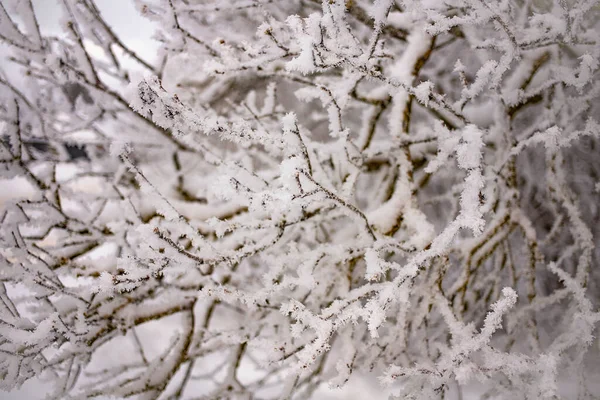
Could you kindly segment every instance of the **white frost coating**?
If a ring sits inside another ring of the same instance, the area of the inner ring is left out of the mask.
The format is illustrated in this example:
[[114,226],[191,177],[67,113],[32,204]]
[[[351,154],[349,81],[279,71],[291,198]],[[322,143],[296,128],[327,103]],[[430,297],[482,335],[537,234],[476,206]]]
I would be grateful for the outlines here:
[[485,224],[481,207],[480,194],[485,185],[485,181],[481,171],[482,151],[484,144],[482,138],[482,133],[475,125],[467,125],[462,133],[462,138],[456,149],[457,157],[457,161],[460,167],[468,172],[465,182],[460,201],[461,209],[460,220],[463,226],[470,228],[475,235],[481,233]]
[[409,230],[409,238],[406,244],[410,247],[413,247],[417,249],[421,249],[428,245],[435,236],[435,228],[427,218],[426,214],[417,208],[413,207],[407,207],[404,211],[403,218],[405,223]]
[[375,0],[373,4],[369,9],[369,15],[374,19],[374,23],[377,25],[384,23],[390,8],[394,2],[393,0]]
[[[319,99],[327,111],[327,116],[329,123],[329,134],[335,138],[343,137],[347,132],[342,131],[341,120],[341,114],[342,112],[340,104],[331,91],[322,86],[312,87],[313,86],[299,89],[293,93],[300,101],[309,102],[314,99]],[[343,93],[345,98],[347,96],[347,92]]]
[[295,113],[291,112],[285,115],[282,119],[282,123],[284,132],[288,134],[296,130],[297,128],[297,119]]
[[456,150],[458,163],[461,168],[466,170],[479,168],[482,160],[482,149],[484,145],[482,139],[482,132],[474,125],[467,125],[462,132],[462,140],[458,145]]
[[51,315],[42,321],[38,322],[32,330],[30,327],[35,324],[30,322],[30,326],[27,327],[31,330],[24,334],[23,330],[18,328],[25,328],[25,326],[14,327],[7,324],[0,325],[0,333],[2,337],[15,343],[22,345],[33,345],[43,339],[50,339],[55,325],[60,324],[56,319],[56,315]]
[[[160,49],[154,50],[119,35],[122,28],[103,19],[111,13],[101,1],[59,0],[65,12],[57,31],[49,35],[40,0],[0,0],[0,34],[4,55],[0,77],[0,178],[0,220],[0,390],[14,390],[42,378],[50,381],[47,398],[268,398],[329,397],[327,383],[361,398],[384,398],[385,394],[356,392],[352,385],[366,373],[378,374],[400,400],[450,397],[458,385],[481,384],[481,397],[552,399],[567,394],[562,382],[577,388],[580,398],[596,376],[598,313],[597,225],[599,168],[595,152],[600,138],[598,23],[594,18],[594,1],[366,0],[317,0],[307,10],[290,1],[220,0],[130,0],[153,22]],[[116,9],[129,17],[129,1],[121,1]]]
[[267,87],[266,93],[263,105],[261,112],[262,115],[266,115],[275,112],[276,88],[277,86],[275,82],[271,82]]
[[[399,83],[407,86],[412,87],[415,76],[413,75],[415,66],[418,61],[428,50],[431,44],[431,36],[425,32],[425,25],[416,24],[407,38],[407,44],[405,49],[402,54],[391,67],[391,77]],[[392,93],[392,106],[388,122],[392,135],[399,136],[402,132],[402,122],[404,118],[404,112],[408,99],[408,94],[406,90],[401,88],[396,88]]]
[[566,33],[567,26],[566,22],[559,16],[548,13],[536,13],[529,18],[529,28],[525,30],[524,35],[528,41],[532,41],[549,38],[555,38]]
[[306,163],[301,157],[297,156],[292,156],[282,161],[280,168],[281,173],[280,178],[283,187],[289,191],[295,193],[298,191],[297,178],[300,171],[306,169]]
[[580,65],[577,72],[574,74],[570,69],[564,68],[556,68],[556,75],[564,82],[575,87],[579,90],[582,90],[587,84],[591,82],[594,76],[594,72],[598,69],[599,65],[598,58],[588,53],[584,53],[580,58]]
[[438,139],[438,152],[435,158],[431,160],[424,171],[431,174],[435,172],[442,166],[446,164],[449,157],[455,150],[459,142],[460,138],[458,135],[452,133],[445,127],[441,121],[436,121],[434,127],[434,132]]
[[377,251],[373,247],[366,250],[364,257],[366,265],[365,279],[369,280],[374,280],[378,278],[392,267],[392,263],[387,262],[380,257]]
[[414,19],[410,12],[405,12],[391,11],[388,15],[387,22],[390,25],[399,29],[403,29],[407,30],[411,29],[414,25]]
[[131,149],[131,147],[129,143],[125,140],[119,138],[115,138],[117,139],[112,140],[110,147],[110,154],[114,157],[118,157],[122,155],[122,154],[126,154],[130,153]]
[[433,87],[434,87],[433,83],[429,81],[425,81],[418,85],[414,90],[414,95],[426,108],[429,104],[429,98],[433,91]]
[[[482,347],[488,345],[492,335],[495,331],[501,327],[503,317],[510,309],[514,307],[517,301],[517,293],[512,289],[507,287],[502,289],[502,298],[492,305],[492,309],[485,318],[482,329],[479,334],[473,337],[467,332],[471,329],[467,327],[459,327],[453,316],[446,315],[447,320],[453,334],[456,332],[457,336],[456,343],[453,347],[452,352],[443,360],[439,364],[443,366],[448,363],[453,363],[464,357],[468,354],[478,350]],[[456,331],[452,330],[453,325],[458,330]]]
[[396,180],[394,191],[390,199],[375,209],[368,212],[367,216],[369,223],[380,231],[384,233],[390,232],[394,227],[398,221],[404,210],[410,203],[411,199],[411,189],[406,177]]
[[485,62],[481,68],[477,72],[475,80],[469,87],[466,87],[462,90],[461,99],[456,106],[458,108],[462,108],[467,101],[481,94],[485,90],[486,86],[490,84],[498,67],[498,63],[494,60],[490,60]]
[[297,49],[300,53],[297,57],[293,59],[286,64],[286,68],[290,71],[297,71],[305,75],[312,73],[316,71],[314,52],[314,44],[319,42],[320,30],[319,26],[320,16],[316,13],[303,20],[296,15],[288,17],[286,22],[295,33],[298,44]]
[[485,225],[485,222],[481,208],[480,194],[485,185],[484,179],[480,170],[471,170],[465,179],[465,185],[460,198],[461,213],[460,214],[460,222],[462,226],[470,228],[473,232],[474,235],[481,234]]

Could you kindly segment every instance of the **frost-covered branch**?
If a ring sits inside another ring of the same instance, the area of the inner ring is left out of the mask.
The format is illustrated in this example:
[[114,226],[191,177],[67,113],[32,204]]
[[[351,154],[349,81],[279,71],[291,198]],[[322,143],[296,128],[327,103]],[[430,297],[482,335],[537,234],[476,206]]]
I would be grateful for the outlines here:
[[0,40],[6,52],[0,78],[0,183],[6,193],[0,196],[0,389],[13,391],[34,380],[51,382],[48,398],[290,398],[317,398],[328,385],[338,387],[365,373],[375,372],[398,398],[449,398],[454,391],[480,382],[487,398],[558,399],[570,387],[585,399],[599,353],[594,343],[599,321],[599,162],[598,3],[593,1],[565,1],[277,0],[131,0],[140,15],[153,22],[159,47],[154,60],[119,34],[99,1],[60,0],[60,32],[49,32],[42,22],[40,2],[7,0],[0,4]]

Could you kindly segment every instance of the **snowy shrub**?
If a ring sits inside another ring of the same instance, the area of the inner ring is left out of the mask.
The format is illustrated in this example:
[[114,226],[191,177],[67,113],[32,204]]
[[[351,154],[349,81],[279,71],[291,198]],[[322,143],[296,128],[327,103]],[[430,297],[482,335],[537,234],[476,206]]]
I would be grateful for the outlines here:
[[[595,336],[600,318],[600,157],[599,4],[591,0],[133,0],[138,12],[156,25],[160,52],[150,61],[118,35],[93,0],[62,0],[47,7],[60,7],[60,34],[50,33],[38,22],[42,0],[1,0],[0,37],[4,54],[0,79],[0,188],[0,389],[13,390],[32,380],[53,384],[46,398],[231,399],[295,399],[315,397],[322,386],[342,387],[351,378],[374,372],[398,399],[443,399],[470,385],[482,385],[487,398],[520,399],[593,398],[600,360]],[[167,328],[170,334],[155,340]]]

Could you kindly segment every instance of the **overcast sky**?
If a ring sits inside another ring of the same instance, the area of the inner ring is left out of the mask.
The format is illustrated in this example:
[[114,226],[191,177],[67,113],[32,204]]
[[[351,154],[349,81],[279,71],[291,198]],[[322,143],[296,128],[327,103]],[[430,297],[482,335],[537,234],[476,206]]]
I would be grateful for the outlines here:
[[[131,0],[94,0],[103,16],[115,32],[127,46],[134,49],[143,57],[148,60],[154,60],[157,46],[157,43],[151,39],[155,30],[153,23],[139,14]],[[42,30],[56,34],[61,32],[60,25],[60,21],[62,17],[62,7],[59,6],[58,0],[33,0],[34,7]]]

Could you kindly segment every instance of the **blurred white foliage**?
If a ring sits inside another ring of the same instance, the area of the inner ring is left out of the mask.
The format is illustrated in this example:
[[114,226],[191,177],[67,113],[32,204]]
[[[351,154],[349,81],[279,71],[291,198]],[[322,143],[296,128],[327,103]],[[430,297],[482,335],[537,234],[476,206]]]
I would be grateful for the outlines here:
[[[3,60],[21,72],[17,79],[0,72],[0,176],[7,191],[0,204],[0,389],[14,390],[34,379],[49,382],[47,398],[251,398],[296,399],[318,397],[324,386],[339,387],[374,372],[398,399],[447,398],[478,382],[485,388],[482,397],[519,399],[592,398],[600,351],[592,346],[600,318],[598,147],[599,143],[599,4],[593,0],[284,0],[132,0],[141,14],[157,24],[161,49],[155,60],[147,61],[120,39],[92,0],[60,0],[62,35],[48,34],[38,22],[39,11],[31,1],[7,0],[0,3],[0,40],[9,51]],[[570,382],[566,396],[560,382]]]

